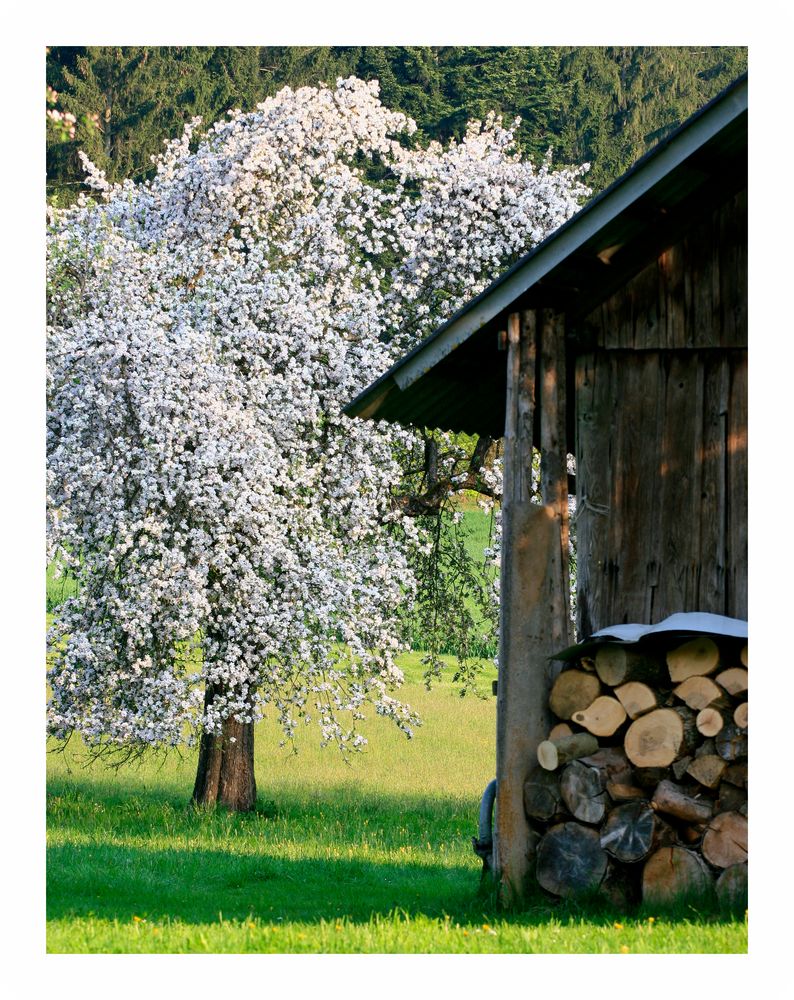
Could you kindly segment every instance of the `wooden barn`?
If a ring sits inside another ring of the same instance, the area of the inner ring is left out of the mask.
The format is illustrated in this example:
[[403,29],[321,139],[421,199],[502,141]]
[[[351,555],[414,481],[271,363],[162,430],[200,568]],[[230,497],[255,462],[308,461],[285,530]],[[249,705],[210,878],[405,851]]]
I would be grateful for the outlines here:
[[[714,99],[388,371],[346,408],[351,415],[504,438],[502,610],[497,708],[496,813],[493,864],[507,898],[522,892],[531,868],[532,838],[521,799],[524,780],[549,729],[548,691],[560,666],[548,657],[572,641],[619,622],[655,623],[674,613],[698,611],[744,619],[747,614],[747,84],[745,75]],[[572,636],[568,599],[568,454],[575,456],[577,575],[577,636]],[[532,445],[540,449],[542,506],[529,502]]]

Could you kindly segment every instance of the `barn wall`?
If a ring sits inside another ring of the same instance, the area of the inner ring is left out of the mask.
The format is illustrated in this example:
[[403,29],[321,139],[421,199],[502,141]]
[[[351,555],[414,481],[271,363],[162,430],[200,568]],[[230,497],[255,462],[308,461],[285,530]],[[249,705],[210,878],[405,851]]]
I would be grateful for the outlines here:
[[747,618],[747,405],[746,196],[744,192],[708,217],[588,317],[594,349],[576,358],[576,394],[578,514],[576,523],[580,634],[585,635],[604,626],[624,621],[655,622],[677,611],[706,611]]
[[616,293],[602,303],[584,321],[585,340],[603,349],[675,349],[747,347],[747,193],[745,189],[696,222],[686,237],[650,263]]

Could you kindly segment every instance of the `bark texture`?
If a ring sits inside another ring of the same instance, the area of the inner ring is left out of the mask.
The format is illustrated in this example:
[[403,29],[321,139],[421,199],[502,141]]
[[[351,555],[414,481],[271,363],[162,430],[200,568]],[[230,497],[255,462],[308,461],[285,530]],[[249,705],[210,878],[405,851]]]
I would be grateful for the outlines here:
[[[243,812],[253,810],[256,800],[256,787],[254,773],[254,731],[252,723],[242,723],[231,718],[224,721],[221,734],[203,734],[201,738],[196,779],[192,799],[197,805],[211,807],[219,805],[233,811]],[[208,689],[204,702],[214,697],[212,690]]]

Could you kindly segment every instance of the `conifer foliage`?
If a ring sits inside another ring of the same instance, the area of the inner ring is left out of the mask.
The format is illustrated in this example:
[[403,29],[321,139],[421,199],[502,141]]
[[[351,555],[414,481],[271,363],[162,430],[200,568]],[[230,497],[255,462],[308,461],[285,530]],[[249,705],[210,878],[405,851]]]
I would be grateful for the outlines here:
[[161,153],[163,140],[173,138],[193,115],[213,122],[232,108],[247,110],[284,87],[313,86],[351,75],[379,81],[383,103],[415,119],[417,144],[463,137],[467,122],[496,111],[506,119],[522,118],[515,135],[518,151],[537,162],[552,146],[556,163],[592,163],[589,183],[596,192],[615,179],[660,138],[747,69],[747,49],[737,47],[329,46],[255,47],[53,47],[48,53],[48,83],[59,94],[63,112],[74,117],[77,124],[73,138],[52,127],[48,136],[49,193],[62,204],[73,199],[83,179],[76,151],[82,147],[112,180],[152,176],[151,155]]

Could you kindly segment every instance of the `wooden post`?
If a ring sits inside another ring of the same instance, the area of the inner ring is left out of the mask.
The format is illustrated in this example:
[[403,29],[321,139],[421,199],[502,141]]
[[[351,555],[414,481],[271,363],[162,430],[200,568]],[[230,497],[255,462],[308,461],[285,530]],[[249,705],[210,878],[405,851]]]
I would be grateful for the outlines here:
[[[546,738],[551,722],[547,699],[554,674],[547,657],[566,643],[560,632],[560,606],[567,608],[567,592],[563,587],[560,503],[531,504],[530,496],[537,353],[536,313],[529,311],[520,319],[518,313],[509,316],[502,528],[500,647],[499,681],[497,695],[497,789],[495,811],[493,864],[501,902],[506,906],[521,899],[533,874],[534,843],[523,805],[523,784],[537,761],[537,746]],[[548,393],[552,399],[551,410],[558,427],[559,387],[541,388],[541,408]],[[563,435],[563,470],[567,487]]]

